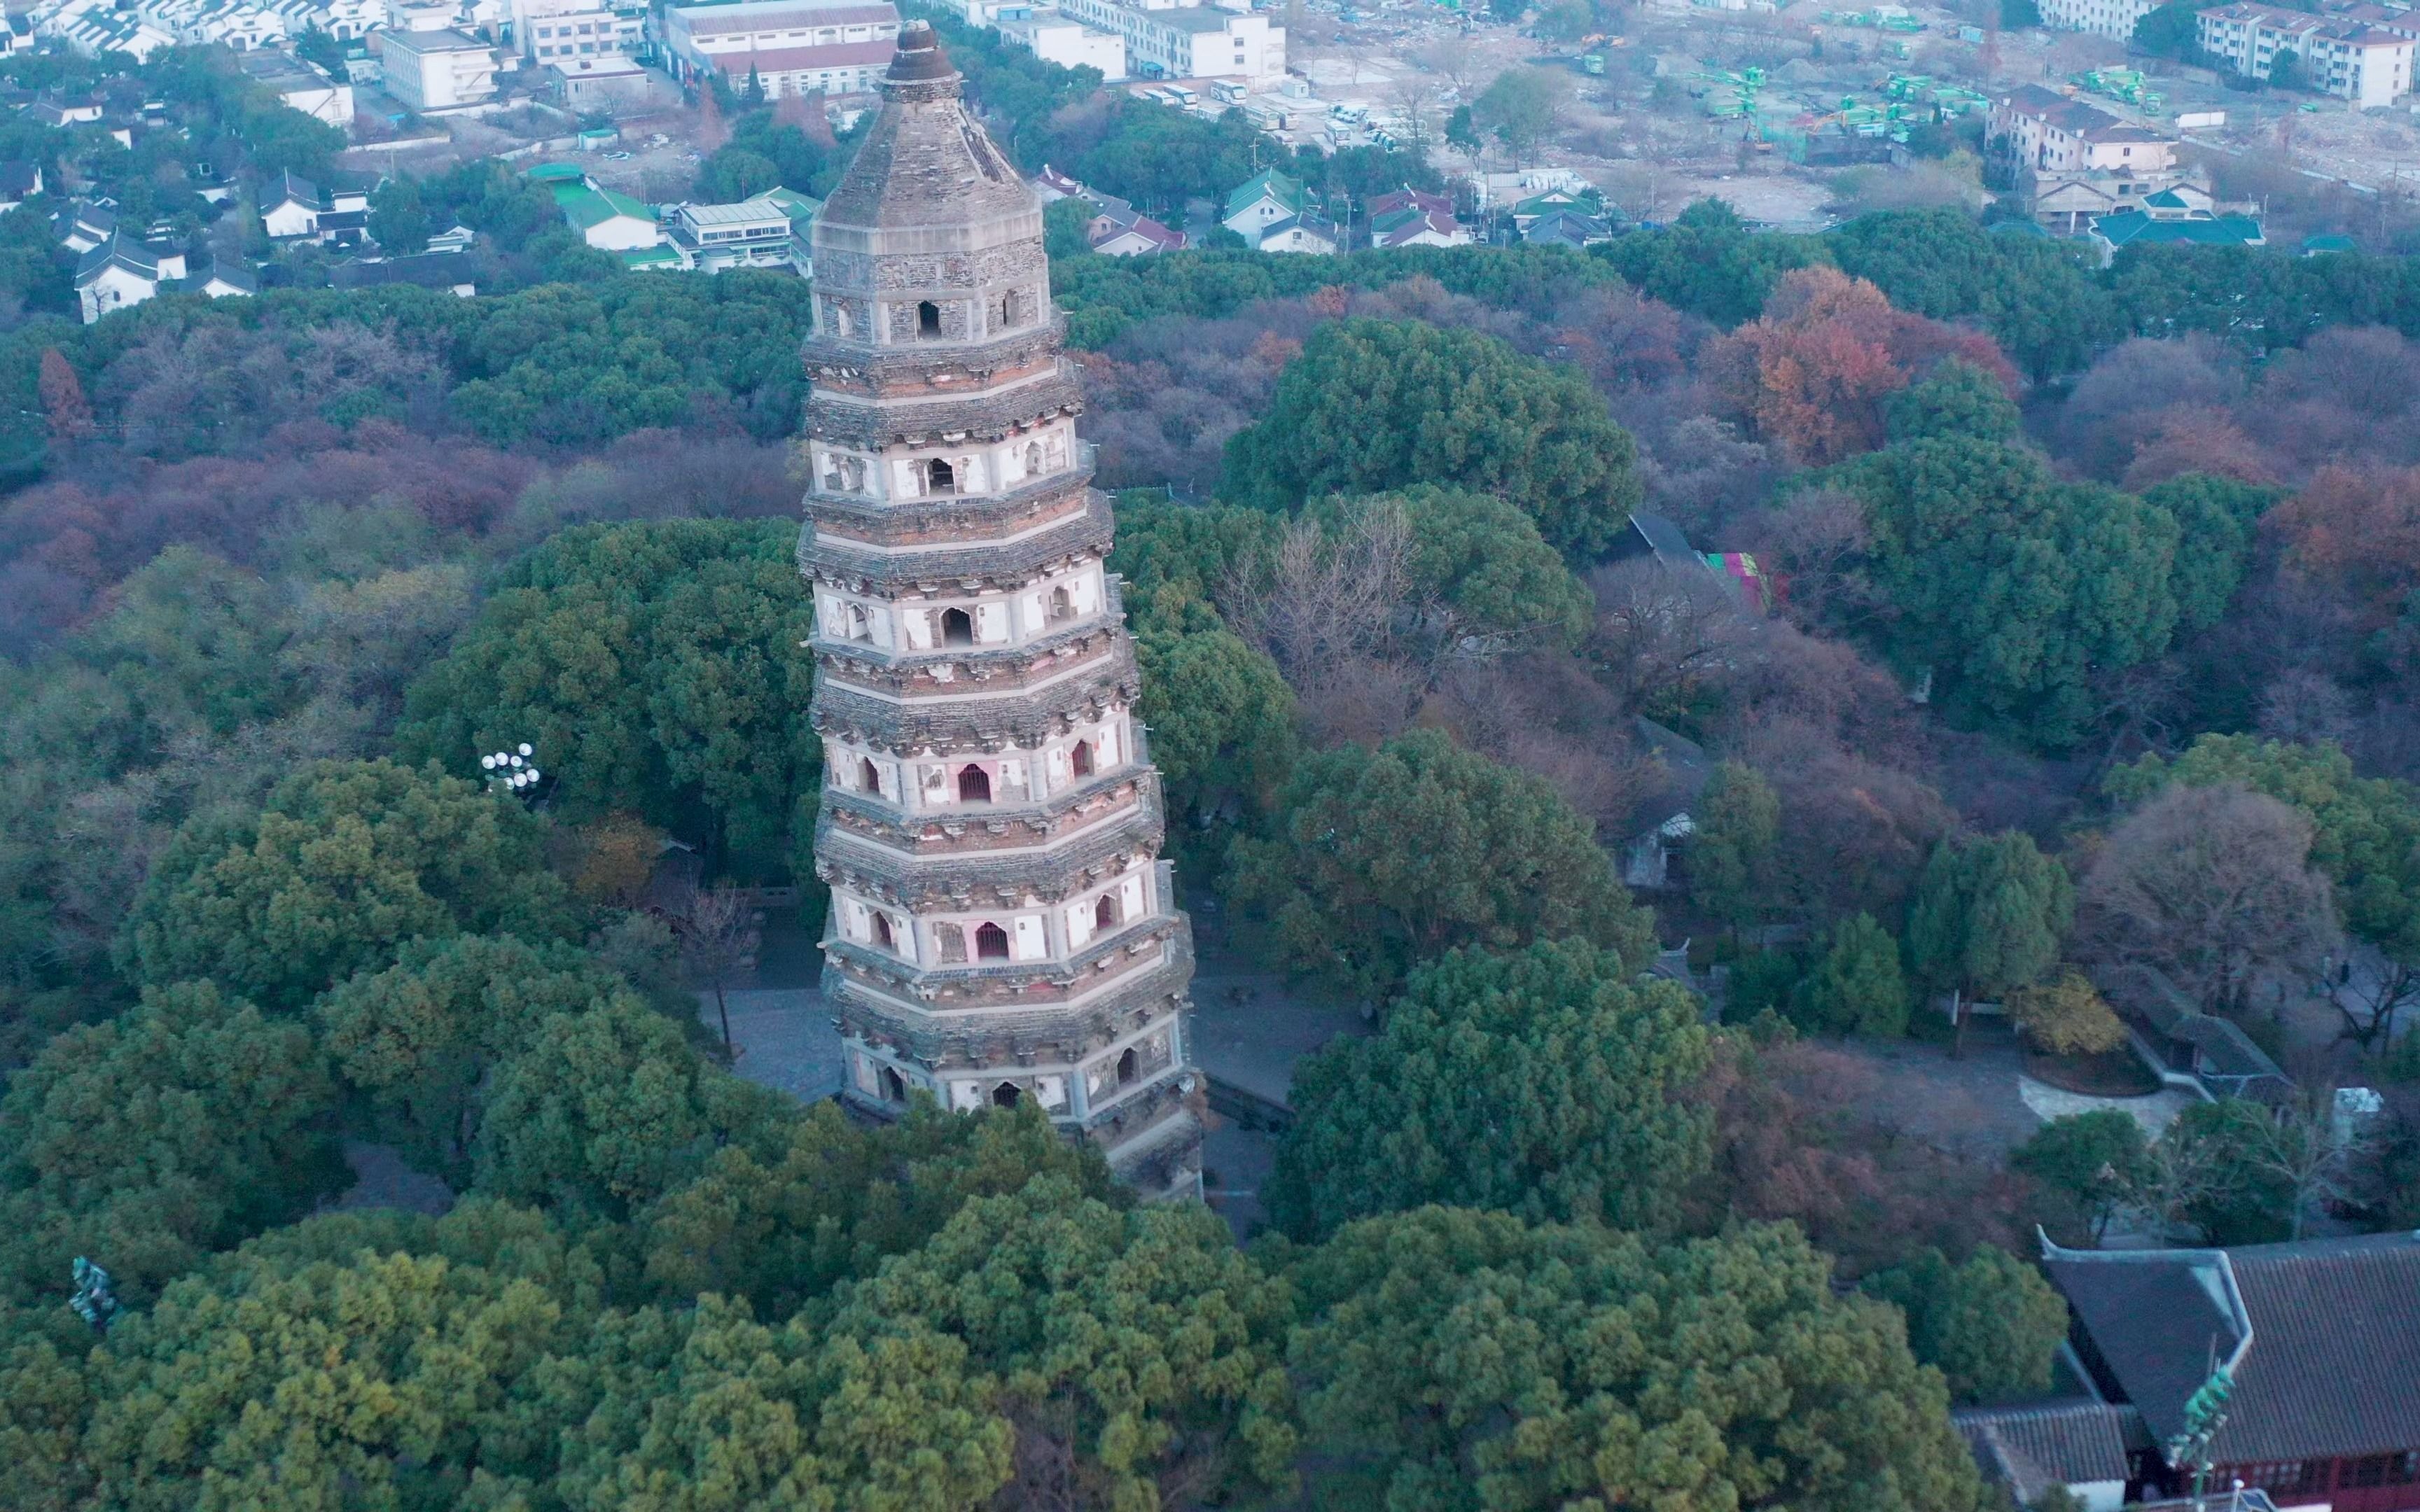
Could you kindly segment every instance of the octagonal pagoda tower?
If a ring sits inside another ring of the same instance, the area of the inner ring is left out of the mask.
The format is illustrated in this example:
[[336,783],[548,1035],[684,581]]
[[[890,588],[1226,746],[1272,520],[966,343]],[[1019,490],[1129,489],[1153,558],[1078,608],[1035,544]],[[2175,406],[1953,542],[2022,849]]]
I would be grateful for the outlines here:
[[1139,677],[1109,556],[1112,516],[1074,430],[1081,401],[1049,290],[1039,202],[961,103],[960,79],[924,23],[907,24],[881,85],[885,101],[855,161],[814,224],[814,331],[806,347],[809,488],[799,560],[814,597],[818,677],[811,713],[828,759],[816,840],[817,873],[831,888],[824,983],[845,1040],[847,1098],[868,1112],[898,1114],[920,1088],[952,1110],[1033,1100],[1064,1130],[1099,1141],[1120,1176],[1156,1196],[1199,1194],[1202,1094],[1186,1037],[1191,935],[1171,897],[1160,789],[1135,711]]

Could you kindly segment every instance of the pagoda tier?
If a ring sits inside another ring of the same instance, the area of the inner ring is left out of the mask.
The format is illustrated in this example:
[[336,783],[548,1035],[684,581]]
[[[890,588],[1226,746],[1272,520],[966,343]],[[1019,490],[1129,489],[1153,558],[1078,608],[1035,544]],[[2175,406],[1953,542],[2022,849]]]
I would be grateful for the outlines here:
[[959,102],[959,79],[924,25],[907,26],[885,79],[883,107],[857,158],[814,223],[815,332],[806,346],[805,519],[798,560],[814,599],[817,683],[810,718],[824,743],[826,773],[815,842],[817,872],[831,890],[824,990],[844,1032],[849,1101],[870,1113],[895,1117],[920,1092],[954,1110],[1032,1101],[1072,1135],[1099,1140],[1120,1175],[1156,1196],[1199,1194],[1202,1086],[1188,1063],[1189,927],[1174,904],[1160,786],[1135,708],[1140,688],[1116,580],[1107,570],[1113,519],[1075,428],[1082,399],[1049,296],[1039,204]]

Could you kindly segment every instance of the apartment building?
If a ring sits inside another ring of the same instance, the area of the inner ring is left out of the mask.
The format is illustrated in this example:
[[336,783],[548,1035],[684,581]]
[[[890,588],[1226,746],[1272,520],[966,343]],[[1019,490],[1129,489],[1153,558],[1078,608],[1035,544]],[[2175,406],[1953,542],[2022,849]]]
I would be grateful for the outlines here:
[[2392,27],[2353,13],[2324,15],[2240,2],[2199,11],[2197,17],[2197,43],[2203,51],[2246,76],[2268,81],[2279,54],[2291,52],[2299,60],[2307,86],[2345,99],[2360,109],[2390,105],[2412,89],[2415,44],[2410,26]]
[[447,27],[440,30],[386,30],[374,34],[382,61],[384,88],[396,99],[414,111],[425,113],[482,102],[496,96],[497,57],[492,46]]
[[667,60],[675,77],[693,87],[717,75],[737,89],[753,72],[768,99],[818,91],[828,94],[869,92],[892,57],[900,23],[896,8],[885,0],[747,0],[738,4],[669,7],[663,13],[662,35]]
[[2038,0],[2038,7],[2045,26],[2091,33],[2124,41],[2132,39],[2137,22],[2159,7],[2160,0]]
[[1098,69],[1106,81],[1120,81],[1128,77],[1124,39],[1110,34],[1093,29],[1050,8],[1016,17],[1002,14],[995,24],[1003,40],[1032,52],[1038,57],[1069,69],[1090,67]]
[[644,4],[609,4],[604,0],[513,0],[511,44],[521,56],[545,64],[561,64],[564,60],[633,54],[644,51],[646,9]]
[[2171,169],[2176,162],[2174,139],[2155,130],[2124,122],[2112,114],[2038,85],[2027,85],[1994,100],[1987,119],[1987,148],[2009,154],[2020,167],[2039,173],[2063,174],[2088,170],[2153,173]]
[[1177,79],[1220,77],[1276,79],[1285,74],[1285,30],[1264,14],[1236,12],[1205,6],[1156,6],[1146,8],[1111,0],[1059,0],[1061,15],[1122,40],[1127,71],[1134,77]]

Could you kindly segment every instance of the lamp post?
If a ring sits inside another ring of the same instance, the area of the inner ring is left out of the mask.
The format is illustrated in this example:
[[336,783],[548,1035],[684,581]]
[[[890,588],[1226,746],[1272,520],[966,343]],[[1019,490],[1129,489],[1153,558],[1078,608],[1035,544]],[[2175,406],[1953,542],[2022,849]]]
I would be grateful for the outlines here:
[[482,754],[479,760],[489,792],[534,800],[543,775],[534,762],[535,751],[532,743],[521,742],[516,748]]

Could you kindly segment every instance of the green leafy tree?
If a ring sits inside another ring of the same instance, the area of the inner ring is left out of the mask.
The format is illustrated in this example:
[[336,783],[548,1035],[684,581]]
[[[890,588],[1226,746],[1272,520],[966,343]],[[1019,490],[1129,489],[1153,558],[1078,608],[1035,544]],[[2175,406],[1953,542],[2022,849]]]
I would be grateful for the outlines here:
[[140,1004],[116,1019],[63,1032],[11,1080],[0,1110],[0,1290],[21,1300],[37,1291],[57,1294],[77,1254],[100,1257],[117,1278],[124,1300],[136,1304],[203,1255],[294,1217],[349,1179],[334,1146],[334,1089],[322,1057],[301,1026],[266,1019],[257,1009],[203,981],[147,990]]
[[2099,285],[2089,255],[2048,239],[1989,230],[1962,206],[1885,211],[1860,216],[1826,234],[1822,242],[1844,271],[1880,286],[1896,308],[1940,320],[1971,320],[1983,325],[2000,347],[2039,381],[2086,364],[2096,342],[2120,338],[2118,314]]
[[2293,1237],[2297,1204],[2292,1182],[2270,1159],[2276,1144],[2276,1116],[2257,1102],[2231,1097],[2215,1103],[2190,1103],[2165,1130],[2151,1158],[2145,1196],[2154,1214],[2170,1223],[2180,1219],[2198,1230],[2204,1243],[2224,1246],[2278,1242]]
[[1449,116],[1444,131],[1444,138],[1449,146],[1476,161],[1484,144],[1479,134],[1473,107],[1467,103],[1456,106]]
[[466,770],[481,752],[532,741],[551,779],[555,811],[574,821],[625,809],[675,833],[715,838],[722,864],[749,874],[777,874],[787,861],[794,815],[812,807],[820,779],[820,747],[799,715],[812,692],[812,607],[795,568],[796,528],[776,522],[680,519],[567,530],[516,563],[449,654],[411,686],[397,745],[413,758]]
[[1998,378],[1974,363],[1952,357],[1938,363],[1931,373],[1884,401],[1889,440],[1898,442],[1948,436],[1962,436],[2005,442],[2017,437],[2022,414]]
[[1712,1063],[1710,1041],[1693,998],[1668,982],[1634,986],[1618,956],[1576,941],[1535,944],[1512,955],[1459,950],[1416,974],[1375,1039],[1342,1038],[1297,1067],[1294,1101],[1298,1119],[1282,1142],[1264,1196],[1274,1225],[1301,1241],[1319,1240],[1352,1220],[1450,1198],[1538,1220],[1599,1221],[1632,1229],[1668,1227],[1687,1189],[1712,1168],[1712,1117],[1688,1098]]
[[1578,938],[1643,963],[1653,949],[1648,918],[1628,898],[1583,820],[1541,781],[1456,747],[1439,733],[1419,730],[1373,749],[1350,747],[1305,757],[1284,793],[1275,836],[1237,841],[1229,884],[1233,896],[1269,922],[1286,962],[1376,997],[1388,995],[1415,964],[1464,946],[1511,949],[1539,939]]
[[2042,25],[2042,19],[2036,0],[1999,0],[1999,10],[2002,27],[2009,29],[2020,29]]
[[2034,1179],[2071,1209],[2078,1227],[2097,1244],[2113,1217],[2147,1178],[2147,1142],[2140,1123],[2130,1114],[2110,1108],[2053,1119],[2010,1155],[2011,1167]]
[[124,693],[158,745],[189,732],[224,739],[244,724],[267,721],[300,702],[298,683],[281,657],[287,636],[277,591],[258,576],[190,547],[175,544],[125,579],[113,611],[68,644],[70,656],[102,672]]
[[1401,519],[1408,548],[1404,565],[1412,609],[1437,658],[1458,654],[1487,654],[1540,641],[1565,650],[1577,643],[1593,620],[1594,601],[1527,515],[1509,501],[1491,494],[1418,485],[1396,492],[1351,499],[1335,497],[1311,504],[1305,514],[1334,536],[1350,531],[1374,513],[1393,512]]
[[1034,1103],[969,1115],[947,1113],[920,1099],[901,1122],[873,1131],[854,1126],[827,1102],[790,1123],[781,1147],[762,1152],[740,1144],[717,1149],[701,1177],[669,1193],[642,1221],[645,1276],[671,1305],[706,1291],[748,1299],[762,1317],[788,1317],[846,1279],[871,1275],[887,1257],[911,1251],[930,1239],[971,1198],[1014,1194],[1040,1176],[1063,1178],[1085,1196],[1117,1204],[1131,1196],[1112,1180],[1096,1144],[1065,1140]]
[[970,1365],[996,1382],[995,1409],[1017,1430],[1013,1498],[1023,1505],[1075,1489],[1078,1504],[1145,1507],[1166,1504],[1190,1486],[1207,1501],[1290,1488],[1297,1445],[1282,1357],[1292,1309],[1288,1289],[1236,1250],[1226,1224],[1201,1205],[1122,1209],[1084,1194],[1063,1176],[1041,1177],[1018,1193],[974,1197],[929,1242],[855,1288],[832,1327],[868,1350],[930,1335],[963,1347]]
[[1567,78],[1535,67],[1517,67],[1502,70],[1472,103],[1475,120],[1506,147],[1517,167],[1534,159],[1540,146],[1561,127],[1568,103],[1569,88]]
[[1174,810],[1199,817],[1215,814],[1231,796],[1242,800],[1253,813],[1267,810],[1291,770],[1296,754],[1294,694],[1270,658],[1205,615],[1208,622],[1191,632],[1159,629],[1138,638],[1137,655],[1143,677],[1140,711],[1151,733],[1152,752]]
[[1954,1398],[1968,1402],[2039,1396],[2050,1387],[2055,1356],[2068,1331],[2067,1304],[2039,1271],[1993,1245],[1982,1244],[1963,1264],[1952,1266],[1938,1249],[1925,1249],[1904,1264],[1868,1277],[1862,1289],[1906,1311],[1910,1349],[1919,1362],[1941,1368]]
[[[638,429],[683,425],[709,412],[768,440],[794,431],[804,397],[804,376],[795,354],[811,323],[811,295],[805,283],[787,271],[734,270],[732,275],[693,282],[621,277],[615,255],[589,247],[550,212],[550,229],[532,233],[522,251],[549,285],[526,289],[475,311],[447,354],[458,384],[447,396],[450,410],[481,438],[495,442],[591,446]],[[432,299],[458,305],[488,305],[437,294]]]
[[517,803],[498,798],[471,782],[380,761],[314,763],[277,786],[258,814],[233,820],[208,814],[186,823],[155,865],[127,928],[120,954],[132,976],[149,985],[205,976],[271,1011],[296,1011],[324,989],[362,969],[381,969],[410,938],[502,931],[536,938],[559,937],[569,924],[563,886],[542,864],[543,823]]
[[1373,1504],[1533,1512],[1575,1504],[1686,1506],[1785,1505],[1815,1512],[1978,1512],[1992,1503],[1948,1419],[1942,1380],[1910,1358],[1897,1311],[1869,1299],[1833,1293],[1830,1262],[1788,1226],[1755,1227],[1667,1249],[1596,1225],[1530,1227],[1509,1215],[1430,1208],[1354,1224],[1291,1269],[1306,1314],[1291,1350],[1313,1447],[1356,1457]]
[[964,1346],[923,1330],[872,1342],[830,1341],[803,1318],[776,1326],[758,1322],[737,1304],[708,1295],[691,1308],[604,1315],[585,1357],[548,1365],[572,1390],[555,1393],[563,1424],[564,1460],[549,1489],[567,1505],[658,1505],[681,1512],[801,1511],[832,1506],[970,1507],[985,1505],[1013,1474],[1014,1429],[989,1410],[997,1384],[970,1365]]
[[2281,495],[2277,489],[2222,477],[2188,472],[2145,489],[2142,497],[2147,504],[2166,510],[2178,522],[2179,540],[2171,579],[2178,604],[2180,627],[2189,630],[2206,629],[2219,622],[2249,566],[2259,517]]
[[442,228],[435,224],[417,181],[409,177],[399,175],[387,179],[372,193],[367,226],[371,238],[392,255],[406,255],[422,251],[431,235]]
[[1574,558],[1591,557],[1610,544],[1642,497],[1633,442],[1577,373],[1521,356],[1496,337],[1418,323],[1353,319],[1320,325],[1279,379],[1267,417],[1230,440],[1221,495],[1265,509],[1289,509],[1320,495],[1372,493],[1420,483],[1500,494],[1531,517],[1547,544]]
[[2177,520],[2164,510],[2102,486],[2058,483],[2038,454],[1964,436],[1906,442],[1842,466],[1833,476],[1864,500],[1875,581],[1899,612],[1892,645],[1904,664],[1932,668],[1951,707],[2053,748],[2073,743],[2092,718],[2089,679],[2149,659],[2165,651],[2179,614],[2171,576],[2178,545]]
[[122,1320],[89,1364],[94,1406],[79,1454],[105,1503],[154,1512],[227,1501],[254,1505],[345,1504],[376,1496],[448,1499],[473,1469],[525,1489],[548,1447],[521,1437],[531,1424],[504,1408],[510,1396],[535,1397],[537,1375],[554,1351],[575,1352],[594,1309],[572,1306],[571,1271],[597,1279],[530,1214],[497,1214],[476,1203],[435,1226],[444,1238],[434,1243],[426,1220],[322,1218],[247,1250],[220,1271],[178,1281],[146,1315]]
[[1962,1035],[1966,999],[2005,994],[2038,981],[2058,960],[2061,942],[2073,918],[2074,887],[2062,863],[2041,854],[2029,835],[2009,831],[1985,837],[1954,837],[1938,846],[1928,863],[1911,910],[1906,943],[1917,978],[1932,990],[1953,993],[1953,1016]]
[[479,1125],[483,1091],[501,1065],[526,1047],[538,1026],[552,1015],[597,1009],[627,984],[568,946],[535,946],[511,936],[460,935],[412,941],[384,971],[363,971],[322,996],[314,1009],[330,1057],[346,1083],[367,1101],[380,1134],[401,1146],[419,1165],[466,1185],[472,1146]]
[[1913,996],[1901,968],[1900,946],[1888,931],[1869,915],[1859,912],[1834,929],[1824,954],[1806,982],[1804,1016],[1810,1025],[1829,1032],[1890,1037],[1906,1033]]
[[729,204],[746,200],[783,184],[780,166],[769,158],[737,145],[727,145],[716,151],[700,165],[696,190],[699,196],[712,203]]
[[2132,40],[2141,52],[2188,62],[2197,61],[2200,51],[2198,40],[2198,9],[2187,0],[2176,0],[2145,13],[2135,22]]
[[1283,526],[1264,510],[1218,503],[1186,504],[1138,490],[1120,497],[1117,508],[1118,534],[1109,566],[1122,576],[1129,618],[1140,636],[1158,626],[1162,620],[1195,603],[1210,606],[1236,581],[1252,578],[1280,542]]
[[2299,53],[2292,48],[2279,48],[2271,60],[2267,81],[2272,87],[2283,90],[2302,90],[2309,87],[2306,69]]
[[1686,207],[1668,227],[1636,230],[1616,239],[1603,251],[1622,277],[1653,298],[1728,328],[1756,317],[1783,273],[1823,259],[1821,244],[1805,239],[1754,233],[1727,203],[1708,198]]
[[1541,11],[1535,28],[1541,37],[1559,42],[1573,42],[1589,34],[1596,24],[1594,11],[1587,0],[1555,0]]
[[617,1217],[696,1175],[719,1141],[766,1139],[780,1121],[778,1098],[709,1067],[683,1040],[679,1027],[626,991],[593,1008],[551,1015],[536,1026],[520,1052],[498,1066],[472,1152],[479,1190],[520,1202],[568,1202]]
[[1717,764],[1694,810],[1695,829],[1685,856],[1692,895],[1700,906],[1737,928],[1774,907],[1776,881],[1775,855],[1780,833],[1779,797],[1761,774],[1741,763],[1727,761]]

